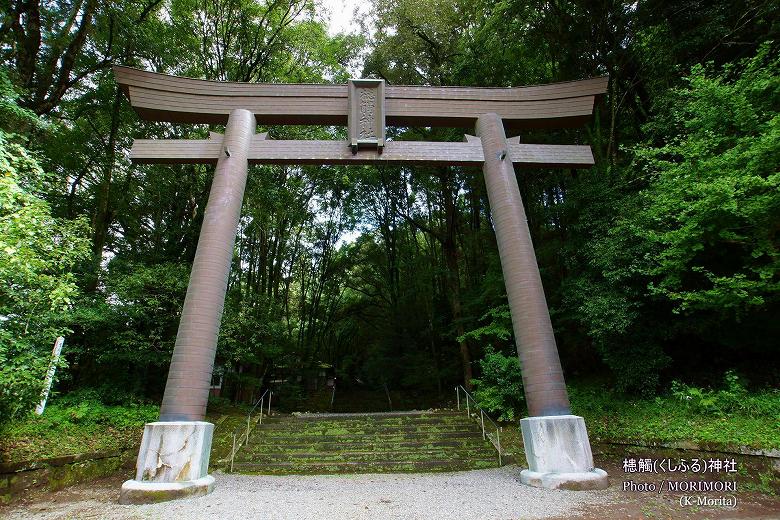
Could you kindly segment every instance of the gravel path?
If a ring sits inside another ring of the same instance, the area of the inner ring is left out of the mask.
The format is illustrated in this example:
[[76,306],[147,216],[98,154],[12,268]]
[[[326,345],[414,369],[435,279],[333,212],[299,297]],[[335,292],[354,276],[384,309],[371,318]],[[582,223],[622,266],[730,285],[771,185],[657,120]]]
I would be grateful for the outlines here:
[[311,476],[254,476],[217,474],[216,491],[206,497],[142,506],[121,506],[116,503],[117,490],[110,491],[86,488],[71,500],[48,504],[38,503],[35,507],[5,512],[10,519],[98,518],[115,519],[133,518],[210,519],[246,518],[311,520],[339,519],[525,519],[568,516],[583,507],[613,501],[616,496],[608,490],[587,492],[555,491],[527,487],[521,484],[518,477],[520,469],[515,465],[501,468],[456,473]]

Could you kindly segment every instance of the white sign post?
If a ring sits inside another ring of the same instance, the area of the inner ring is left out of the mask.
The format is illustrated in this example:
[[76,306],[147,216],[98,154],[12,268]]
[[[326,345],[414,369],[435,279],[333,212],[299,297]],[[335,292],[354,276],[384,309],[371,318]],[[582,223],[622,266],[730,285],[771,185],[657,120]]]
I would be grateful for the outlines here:
[[64,343],[64,337],[58,337],[54,345],[47,373],[45,379],[45,387],[42,394],[42,400],[36,407],[35,412],[37,415],[41,415],[45,408],[46,403],[52,384],[57,365]]

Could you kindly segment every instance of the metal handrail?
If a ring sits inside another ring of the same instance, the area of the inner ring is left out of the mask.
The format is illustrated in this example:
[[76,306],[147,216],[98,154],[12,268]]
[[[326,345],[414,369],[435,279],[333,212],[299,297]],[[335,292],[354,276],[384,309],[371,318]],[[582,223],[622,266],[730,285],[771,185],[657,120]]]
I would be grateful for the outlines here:
[[[479,411],[480,417],[479,421],[482,429],[483,439],[489,440],[497,450],[498,454],[499,466],[503,465],[502,461],[503,455],[500,439],[500,432],[503,429],[494,421],[490,417],[479,405],[475,398],[461,385],[455,386],[456,392],[457,409],[461,410],[461,400],[460,391],[465,395],[465,406],[468,417],[472,417],[470,401],[473,402],[474,408]],[[495,427],[495,441],[486,433],[485,426],[485,418]]]
[[245,433],[239,436],[239,430],[244,428],[243,422],[238,426],[237,426],[232,435],[232,445],[230,471],[233,472],[234,459],[235,455],[242,445],[239,439],[244,438],[243,443],[248,446],[251,420],[252,415],[259,406],[260,408],[259,419],[258,423],[262,424],[263,411],[266,395],[268,395],[267,415],[270,416],[271,401],[273,393],[270,389],[266,389],[265,391],[257,401],[247,415],[246,420]]

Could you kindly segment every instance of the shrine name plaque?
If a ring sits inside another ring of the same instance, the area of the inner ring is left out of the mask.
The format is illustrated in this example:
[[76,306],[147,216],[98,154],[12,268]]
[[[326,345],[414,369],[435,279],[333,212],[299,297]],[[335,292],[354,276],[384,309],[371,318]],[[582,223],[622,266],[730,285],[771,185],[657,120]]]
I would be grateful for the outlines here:
[[348,119],[349,141],[353,153],[357,153],[359,148],[376,148],[380,153],[385,143],[385,84],[383,79],[351,79],[348,83],[348,100],[349,106]]

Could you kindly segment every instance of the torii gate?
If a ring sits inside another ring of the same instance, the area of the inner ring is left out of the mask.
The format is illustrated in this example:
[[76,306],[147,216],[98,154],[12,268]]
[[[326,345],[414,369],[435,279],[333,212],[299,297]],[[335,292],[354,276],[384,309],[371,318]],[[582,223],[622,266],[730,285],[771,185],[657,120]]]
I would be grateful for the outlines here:
[[[158,74],[126,67],[113,67],[116,80],[141,118],[152,121],[226,124],[224,135],[212,133],[208,140],[135,140],[131,153],[133,163],[208,163],[216,166],[190,278],[158,422],[146,424],[138,458],[136,479],[123,483],[121,502],[135,503],[206,494],[214,488],[214,478],[207,473],[213,426],[204,420],[227,284],[249,164],[366,164],[389,163],[482,166],[505,281],[529,415],[520,421],[529,468],[520,474],[525,484],[553,488],[598,489],[607,487],[607,473],[595,468],[583,418],[572,415],[545,297],[513,166],[587,168],[595,163],[589,146],[526,144],[505,136],[505,129],[580,127],[591,118],[596,98],[606,92],[608,77],[517,88],[386,86],[383,80],[350,80],[348,85],[260,84],[217,82]],[[348,125],[349,141],[268,140],[266,134],[255,134],[256,124]],[[465,136],[464,142],[385,141],[385,125],[475,127],[477,136]]]

